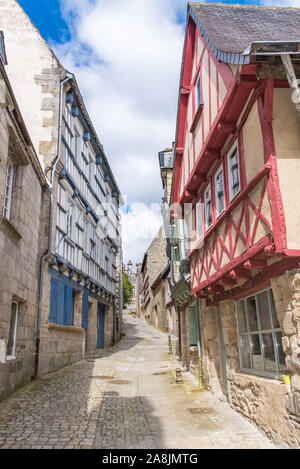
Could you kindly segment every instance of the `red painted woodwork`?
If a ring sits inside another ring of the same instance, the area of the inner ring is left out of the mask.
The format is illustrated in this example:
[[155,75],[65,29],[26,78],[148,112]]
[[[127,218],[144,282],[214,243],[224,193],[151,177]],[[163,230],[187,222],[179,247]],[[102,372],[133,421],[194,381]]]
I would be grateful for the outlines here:
[[[249,278],[242,286],[238,286],[230,290],[225,291],[221,292],[217,292],[209,298],[207,296],[202,296],[204,298],[205,297],[208,306],[212,306],[217,305],[221,301],[228,299],[237,300],[246,296],[254,294],[260,291],[265,288],[269,287],[271,278],[278,276],[282,274],[287,271],[295,269],[300,267],[300,263],[299,258],[295,259],[287,259],[285,258],[269,266],[263,270],[253,277]],[[197,295],[200,299],[201,296]]]
[[[243,297],[270,284],[270,278],[299,265],[300,250],[288,250],[285,220],[280,189],[272,124],[273,114],[273,87],[288,87],[287,80],[257,79],[255,75],[257,64],[241,65],[234,76],[229,67],[217,60],[190,18],[188,24],[178,115],[176,158],[174,175],[173,200],[183,207],[184,203],[196,203],[201,198],[206,187],[203,183],[211,184],[212,208],[213,225],[206,231],[203,222],[204,238],[195,242],[189,256],[191,264],[192,294],[196,297],[206,298],[208,304],[215,304],[223,299]],[[247,181],[243,136],[243,127],[256,102],[258,111],[263,139],[264,151],[264,166],[251,181]],[[208,64],[209,90],[211,90],[212,63],[216,66],[217,88],[217,117],[212,119],[211,93],[209,91],[208,111],[203,114],[203,106],[196,110],[195,85],[199,72],[202,80],[202,61],[206,50],[208,54]],[[228,195],[228,168],[224,163],[228,151],[236,140],[238,143],[241,191],[230,203]],[[225,194],[225,211],[216,219],[214,178],[210,171],[213,164],[215,171],[219,166],[219,162],[223,164]],[[193,133],[193,148],[188,153],[188,176],[185,172],[183,157],[188,131]],[[195,130],[202,114],[202,146],[199,154],[195,155]],[[198,36],[205,46],[193,76],[192,71],[194,57],[197,52],[197,40]],[[219,72],[228,90],[222,104],[220,104]],[[192,110],[194,118],[190,129],[187,120],[188,99],[192,99]],[[266,195],[270,202],[270,211],[263,213],[263,205]],[[204,140],[204,117],[209,120],[209,132]],[[269,266],[266,260],[280,255],[282,259]],[[267,234],[259,240],[258,230],[262,226]],[[260,191],[252,198],[252,191],[258,187]],[[186,184],[181,188],[182,174]],[[197,195],[201,184],[201,195]]]

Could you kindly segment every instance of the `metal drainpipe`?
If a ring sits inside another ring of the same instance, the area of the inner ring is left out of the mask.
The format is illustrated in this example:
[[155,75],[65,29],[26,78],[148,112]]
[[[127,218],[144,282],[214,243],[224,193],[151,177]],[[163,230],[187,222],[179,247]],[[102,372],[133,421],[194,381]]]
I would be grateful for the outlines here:
[[200,310],[199,305],[199,301],[200,300],[196,299],[196,311],[197,331],[197,344],[198,358],[198,362],[199,370],[198,368],[199,378],[199,385],[200,389],[203,389],[203,375],[202,358],[201,341],[200,322],[199,316]]
[[122,239],[120,239],[120,333],[122,332],[123,328],[123,264],[122,245]]
[[[67,73],[67,77],[61,82],[60,87],[59,117],[59,124],[58,147],[58,155],[52,170],[52,174],[50,188],[50,210],[49,225],[48,248],[48,252],[42,257],[41,262],[40,276],[39,289],[39,299],[37,317],[37,325],[35,337],[36,337],[35,364],[34,380],[38,379],[39,356],[40,338],[41,310],[42,301],[43,295],[43,291],[44,269],[46,259],[50,256],[51,252],[52,242],[53,212],[54,198],[54,186],[56,170],[61,158],[62,125],[62,112],[63,108],[62,104],[63,98],[64,86],[74,75],[68,72]],[[49,169],[47,167],[47,172]]]

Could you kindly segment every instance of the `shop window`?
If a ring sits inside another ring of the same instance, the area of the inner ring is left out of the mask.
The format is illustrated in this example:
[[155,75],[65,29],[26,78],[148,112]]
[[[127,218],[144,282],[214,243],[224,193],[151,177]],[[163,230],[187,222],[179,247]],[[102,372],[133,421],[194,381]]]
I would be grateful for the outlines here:
[[282,334],[276,312],[272,290],[268,289],[257,294],[241,300],[237,301],[237,317],[239,336],[241,366],[241,370],[250,373],[273,378],[279,378],[281,374],[287,371],[285,363],[285,356],[282,347]]

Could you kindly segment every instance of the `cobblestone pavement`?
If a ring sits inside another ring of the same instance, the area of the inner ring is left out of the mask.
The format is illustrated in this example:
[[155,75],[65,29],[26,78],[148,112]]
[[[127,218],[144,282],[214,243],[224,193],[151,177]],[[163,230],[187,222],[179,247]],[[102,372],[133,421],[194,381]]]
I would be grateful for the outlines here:
[[101,448],[113,449],[138,448],[154,449],[173,448],[274,448],[267,438],[258,431],[256,427],[232,410],[227,403],[221,402],[208,392],[198,390],[195,386],[186,384],[187,379],[184,373],[185,384],[181,385],[175,383],[174,372],[174,361],[170,360],[168,353],[167,336],[137,319],[125,315],[126,336],[120,343],[106,352],[100,358],[88,359],[43,377],[37,382],[31,383],[0,404],[0,448],[44,448],[80,448],[84,449]]

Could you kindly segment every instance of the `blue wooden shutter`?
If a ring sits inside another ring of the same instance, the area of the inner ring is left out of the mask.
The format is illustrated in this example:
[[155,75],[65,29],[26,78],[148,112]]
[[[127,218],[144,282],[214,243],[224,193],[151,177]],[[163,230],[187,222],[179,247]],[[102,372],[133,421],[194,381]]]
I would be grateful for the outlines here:
[[64,324],[67,325],[73,325],[74,304],[73,303],[73,289],[68,284],[64,285],[64,300],[65,298],[64,305]]
[[57,310],[56,323],[59,324],[64,325],[64,304],[65,298],[64,289],[65,285],[63,282],[59,281],[58,282],[57,302]]
[[195,308],[194,307],[192,308],[188,308],[188,313],[189,327],[190,345],[197,345],[197,325]]
[[87,329],[88,327],[88,294],[84,293],[83,292],[82,307],[82,328]]
[[56,323],[57,314],[58,306],[58,280],[52,277],[51,280],[50,300],[50,310],[49,321],[53,323]]

